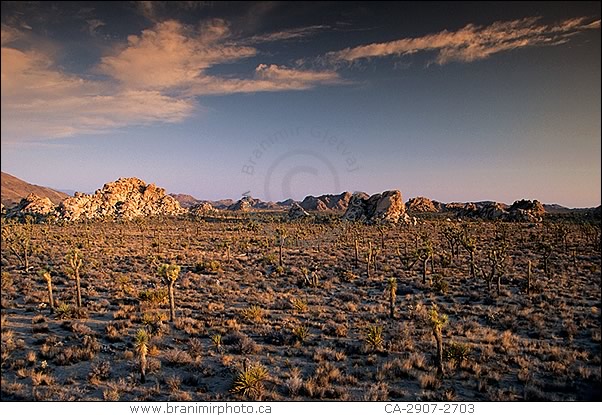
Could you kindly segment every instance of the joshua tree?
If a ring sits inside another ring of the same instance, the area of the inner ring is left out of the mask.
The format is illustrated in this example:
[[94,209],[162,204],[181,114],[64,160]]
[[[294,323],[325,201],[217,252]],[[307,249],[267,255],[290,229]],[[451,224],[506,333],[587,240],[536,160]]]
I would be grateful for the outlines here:
[[458,253],[458,246],[460,242],[461,233],[455,226],[451,225],[445,227],[442,232],[449,245],[451,253],[451,258],[457,257]]
[[283,228],[278,228],[277,231],[278,240],[279,248],[279,266],[282,267],[283,265],[283,249],[285,241],[288,235],[287,234],[285,229]]
[[52,289],[52,277],[49,271],[47,270],[42,270],[38,271],[38,275],[39,275],[46,281],[48,290],[49,302],[51,309],[54,313],[55,307]]
[[75,249],[70,251],[67,255],[67,260],[69,265],[68,272],[73,275],[76,285],[76,304],[78,308],[82,307],[81,289],[80,280],[80,270],[83,264],[82,254],[79,250]]
[[373,259],[373,255],[374,251],[373,250],[372,243],[370,240],[368,250],[366,254],[366,262],[367,278],[370,278],[370,265]]
[[24,225],[10,223],[2,223],[2,242],[16,257],[24,269],[24,272],[27,274],[29,270],[29,259],[33,252],[34,251],[32,241],[33,225],[31,216],[27,216],[26,221]]
[[528,263],[527,276],[527,295],[530,295],[531,293],[531,278],[532,274],[531,267],[531,262],[529,259]]
[[389,293],[390,318],[394,320],[394,313],[396,296],[397,288],[397,279],[394,277],[390,277],[387,282],[387,289]]
[[135,341],[135,349],[139,359],[139,366],[141,379],[141,383],[145,383],[146,379],[146,374],[147,358],[149,342],[149,336],[147,332],[143,329],[139,329],[136,334]]
[[167,285],[168,291],[170,310],[170,320],[172,323],[175,319],[175,300],[174,291],[175,283],[179,276],[180,270],[181,269],[179,265],[171,264],[161,264],[158,269],[158,274],[166,285]]
[[507,255],[505,244],[501,244],[496,247],[489,250],[488,255],[488,259],[490,267],[490,271],[487,275],[484,270],[481,269],[481,274],[482,272],[484,278],[487,282],[489,293],[491,290],[491,284],[494,279],[496,279],[497,287],[497,295],[500,296],[501,286],[501,277],[503,276],[505,269],[505,262]]
[[473,279],[476,277],[475,254],[477,249],[477,245],[476,238],[469,236],[466,231],[465,231],[460,239],[460,242],[464,248],[468,251],[470,256],[469,260],[470,268],[470,275]]
[[443,367],[443,346],[442,329],[446,324],[448,320],[448,316],[445,314],[439,314],[438,308],[436,304],[434,304],[429,311],[428,316],[428,322],[431,328],[436,341],[437,351],[436,359],[437,369],[437,373],[439,377],[443,376],[444,372]]
[[432,258],[433,254],[433,249],[431,241],[427,239],[424,242],[423,246],[418,249],[418,257],[422,263],[422,270],[423,284],[426,284],[426,277],[428,261]]
[[385,232],[387,228],[383,225],[379,225],[377,228],[378,232],[379,231],[381,238],[381,249],[384,253],[385,247]]
[[550,243],[544,242],[543,241],[540,245],[541,251],[542,249],[543,264],[544,272],[547,278],[548,276],[549,278],[549,260],[553,252],[553,247]]

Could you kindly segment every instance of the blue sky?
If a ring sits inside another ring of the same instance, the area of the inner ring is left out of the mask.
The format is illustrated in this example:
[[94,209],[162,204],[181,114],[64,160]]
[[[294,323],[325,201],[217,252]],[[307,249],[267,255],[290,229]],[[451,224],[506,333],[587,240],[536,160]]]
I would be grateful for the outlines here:
[[442,201],[496,200],[508,203],[523,197],[575,207],[599,205],[601,184],[600,113],[600,3],[398,3],[306,3],[252,2],[244,3],[192,2],[2,2],[2,170],[30,182],[62,189],[91,191],[116,178],[135,176],[166,188],[168,192],[191,194],[200,199],[240,198],[244,194],[270,200],[301,199],[306,195],[360,190],[373,193],[398,187],[406,198],[422,195]]

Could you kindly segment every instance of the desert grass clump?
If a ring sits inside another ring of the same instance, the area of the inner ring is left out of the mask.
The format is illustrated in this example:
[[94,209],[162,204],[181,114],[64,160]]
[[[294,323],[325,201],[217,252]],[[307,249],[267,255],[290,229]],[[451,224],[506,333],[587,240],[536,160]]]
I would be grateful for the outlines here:
[[111,365],[109,361],[104,360],[91,365],[91,369],[88,375],[88,378],[91,383],[95,384],[101,381],[108,380],[111,375]]
[[292,305],[295,310],[300,313],[304,313],[308,311],[308,306],[306,301],[298,297],[293,297],[291,300]]
[[251,322],[253,322],[257,323],[262,321],[264,316],[264,310],[260,307],[256,305],[254,305],[249,307],[242,310],[241,309],[241,314],[243,318]]
[[432,281],[432,287],[434,291],[441,294],[445,294],[448,292],[449,288],[449,284],[444,280],[443,276],[442,276],[438,274],[433,276]]
[[266,368],[259,363],[253,363],[247,367],[246,363],[243,368],[236,377],[230,390],[231,393],[240,395],[245,398],[248,398],[252,400],[260,400],[263,394],[264,386],[264,382],[268,379],[269,374]]
[[[155,307],[159,306],[168,302],[168,291],[163,288],[157,288],[155,289],[149,289],[143,290],[138,293],[138,299],[142,302],[148,303],[151,307]],[[117,319],[123,317],[113,316]],[[116,314],[119,312],[117,310]]]
[[308,326],[304,325],[298,325],[294,327],[293,326],[292,332],[294,339],[301,344],[305,342],[309,336],[310,332]]

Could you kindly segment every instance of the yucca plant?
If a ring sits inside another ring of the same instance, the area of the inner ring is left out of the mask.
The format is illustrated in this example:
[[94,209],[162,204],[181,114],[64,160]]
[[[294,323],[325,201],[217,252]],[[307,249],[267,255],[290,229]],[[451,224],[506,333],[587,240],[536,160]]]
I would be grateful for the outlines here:
[[438,308],[438,307],[435,303],[430,309],[428,313],[428,317],[427,321],[432,330],[434,336],[436,341],[437,352],[436,356],[437,372],[438,376],[443,376],[444,371],[443,368],[443,346],[442,329],[447,323],[449,317],[445,314],[440,314]]
[[215,348],[217,353],[221,353],[222,349],[222,335],[218,333],[216,334],[214,334],[211,338],[212,343]]
[[246,398],[254,400],[259,400],[263,393],[263,383],[269,376],[267,369],[262,365],[258,363],[255,363],[247,367],[246,362],[242,371],[239,372],[234,382],[230,392],[235,394],[239,394]]
[[149,348],[149,336],[145,329],[139,329],[136,334],[134,344],[136,353],[139,359],[139,367],[141,379],[141,383],[145,383],[146,379],[147,356]]
[[366,328],[364,340],[372,349],[377,350],[382,350],[384,342],[383,335],[383,328],[380,326],[369,326]]
[[168,291],[170,311],[170,320],[172,323],[175,319],[175,298],[174,291],[175,283],[179,276],[180,270],[181,269],[179,265],[171,264],[161,264],[158,269],[158,275],[162,278],[163,282],[167,285]]

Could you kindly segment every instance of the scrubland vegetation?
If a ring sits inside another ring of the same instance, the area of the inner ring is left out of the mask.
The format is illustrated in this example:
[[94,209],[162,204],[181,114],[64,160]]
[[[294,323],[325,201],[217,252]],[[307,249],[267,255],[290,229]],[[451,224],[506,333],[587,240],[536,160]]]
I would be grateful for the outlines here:
[[371,226],[341,221],[338,217],[325,215],[299,222],[288,222],[281,213],[229,213],[200,219],[164,218],[118,222],[46,224],[3,222],[2,231],[1,395],[3,400],[454,400],[599,400],[601,387],[600,311],[601,301],[600,224],[548,218],[541,224],[502,223],[482,221],[457,222],[434,216],[420,220],[418,225]]

